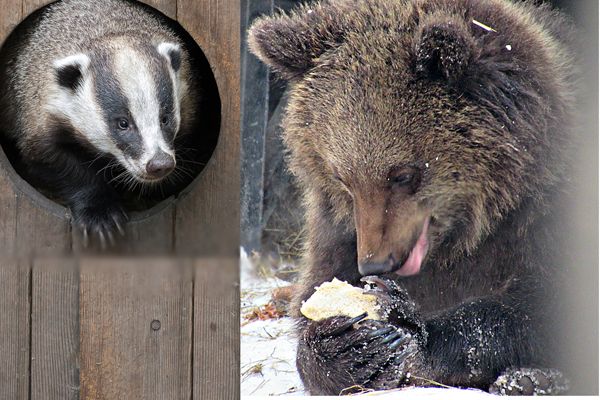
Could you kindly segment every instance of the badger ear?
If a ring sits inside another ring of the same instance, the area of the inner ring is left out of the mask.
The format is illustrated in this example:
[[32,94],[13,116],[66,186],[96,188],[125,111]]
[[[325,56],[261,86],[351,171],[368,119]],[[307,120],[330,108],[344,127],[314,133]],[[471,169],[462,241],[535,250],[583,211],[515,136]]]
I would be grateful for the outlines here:
[[166,42],[162,42],[157,47],[157,51],[162,55],[169,61],[171,66],[175,72],[178,72],[181,66],[181,53],[182,53],[180,45],[174,43]]
[[452,83],[459,81],[464,75],[477,56],[477,49],[475,40],[464,20],[452,19],[439,20],[433,16],[421,22],[415,38],[415,47],[416,71],[418,75],[436,79],[442,79]]
[[90,65],[90,59],[87,55],[80,53],[53,61],[53,65],[57,81],[60,86],[70,90],[75,91],[81,83]]
[[282,13],[276,16],[262,17],[253,23],[248,32],[248,42],[250,50],[262,61],[278,72],[285,79],[294,79],[300,77],[313,67],[321,55],[343,43],[348,21],[347,13],[344,7],[348,8],[349,4],[336,5],[329,3],[301,6],[288,15]]

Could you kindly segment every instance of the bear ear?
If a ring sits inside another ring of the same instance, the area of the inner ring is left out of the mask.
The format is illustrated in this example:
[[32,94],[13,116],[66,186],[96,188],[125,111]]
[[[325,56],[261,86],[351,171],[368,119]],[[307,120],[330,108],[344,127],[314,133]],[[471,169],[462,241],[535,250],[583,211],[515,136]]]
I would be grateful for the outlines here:
[[258,19],[250,28],[248,32],[248,42],[250,50],[262,61],[278,72],[284,78],[290,80],[299,78],[316,65],[317,59],[327,51],[337,47],[343,42],[344,38],[346,16],[344,14],[344,5],[333,5],[329,3],[322,3],[311,6],[307,5],[299,7],[289,15],[283,14]]
[[452,84],[460,80],[465,74],[467,70],[473,63],[477,55],[477,49],[475,40],[464,20],[454,19],[439,20],[433,17],[421,22],[415,38],[415,45],[416,71],[418,75],[434,79],[443,79]]
[[90,58],[84,54],[76,54],[54,61],[53,65],[57,81],[60,86],[73,91],[77,89],[81,83],[85,74],[89,68]]

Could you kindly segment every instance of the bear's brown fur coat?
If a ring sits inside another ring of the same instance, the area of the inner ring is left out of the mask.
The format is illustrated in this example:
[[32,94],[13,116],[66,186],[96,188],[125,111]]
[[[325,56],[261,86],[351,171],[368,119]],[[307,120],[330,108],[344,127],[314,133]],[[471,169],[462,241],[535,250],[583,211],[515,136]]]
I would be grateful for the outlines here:
[[551,318],[547,297],[554,289],[559,235],[554,223],[558,199],[567,181],[575,91],[570,26],[561,15],[543,6],[500,0],[332,0],[302,7],[289,15],[261,18],[250,28],[249,43],[254,53],[290,82],[290,98],[284,123],[284,140],[290,152],[290,167],[304,191],[308,230],[304,270],[294,309],[313,293],[314,287],[335,277],[359,286],[361,276],[392,273],[399,285],[380,280],[378,292],[384,304],[392,310],[388,326],[368,321],[357,327],[341,317],[303,324],[298,352],[298,366],[305,385],[314,394],[336,394],[350,385],[387,389],[407,384],[427,384],[420,377],[447,384],[486,388],[507,368],[548,367],[546,324]]

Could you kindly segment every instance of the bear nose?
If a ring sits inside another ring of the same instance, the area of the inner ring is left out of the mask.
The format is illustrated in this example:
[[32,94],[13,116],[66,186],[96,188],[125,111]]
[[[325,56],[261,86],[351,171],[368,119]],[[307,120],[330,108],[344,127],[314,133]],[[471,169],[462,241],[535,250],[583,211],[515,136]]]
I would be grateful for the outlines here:
[[151,177],[156,178],[162,178],[168,175],[175,167],[175,162],[174,158],[170,155],[163,152],[158,152],[146,165],[146,171]]
[[359,263],[358,268],[361,275],[365,276],[372,275],[376,275],[388,273],[393,271],[394,265],[393,259],[394,258],[390,257],[386,260],[381,262],[374,261],[362,262]]

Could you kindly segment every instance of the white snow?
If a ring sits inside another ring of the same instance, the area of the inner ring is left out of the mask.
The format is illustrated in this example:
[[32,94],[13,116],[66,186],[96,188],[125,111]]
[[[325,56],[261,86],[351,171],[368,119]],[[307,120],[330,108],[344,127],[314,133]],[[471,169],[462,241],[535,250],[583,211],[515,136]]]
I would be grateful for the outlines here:
[[290,284],[277,278],[266,278],[257,276],[250,260],[242,248],[241,253],[241,355],[240,359],[241,377],[241,396],[299,395],[304,395],[303,387],[297,372],[295,364],[297,339],[294,334],[295,330],[293,321],[289,316],[277,319],[247,321],[244,317],[254,308],[266,305],[271,298],[271,290]]

